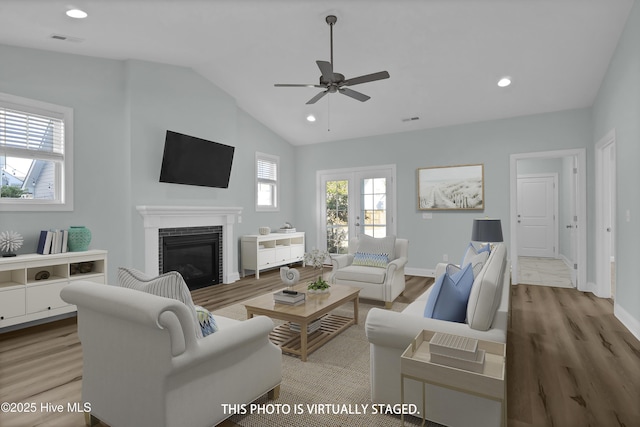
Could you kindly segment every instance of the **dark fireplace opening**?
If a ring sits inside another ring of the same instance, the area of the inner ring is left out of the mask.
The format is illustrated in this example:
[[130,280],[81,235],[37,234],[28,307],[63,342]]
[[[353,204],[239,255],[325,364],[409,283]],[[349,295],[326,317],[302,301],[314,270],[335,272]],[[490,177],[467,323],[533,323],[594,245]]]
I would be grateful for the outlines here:
[[175,236],[163,236],[162,241],[162,273],[173,271],[179,272],[183,277],[190,290],[198,289],[221,283],[220,259],[220,234],[215,233],[211,234],[198,234]]

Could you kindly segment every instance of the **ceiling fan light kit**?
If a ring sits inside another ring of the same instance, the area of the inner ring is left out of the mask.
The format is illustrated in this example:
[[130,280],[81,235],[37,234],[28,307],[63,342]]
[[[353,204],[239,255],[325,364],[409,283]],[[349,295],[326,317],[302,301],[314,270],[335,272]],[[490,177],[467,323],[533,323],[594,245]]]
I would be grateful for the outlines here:
[[390,77],[388,71],[382,71],[357,77],[346,79],[343,74],[334,72],[333,65],[333,27],[337,21],[336,15],[328,15],[325,19],[326,23],[330,26],[330,62],[319,60],[315,62],[322,73],[319,79],[319,84],[275,84],[276,87],[314,87],[326,89],[319,93],[309,100],[306,104],[314,104],[328,93],[339,93],[363,102],[367,101],[370,97],[357,91],[344,87],[385,79]]

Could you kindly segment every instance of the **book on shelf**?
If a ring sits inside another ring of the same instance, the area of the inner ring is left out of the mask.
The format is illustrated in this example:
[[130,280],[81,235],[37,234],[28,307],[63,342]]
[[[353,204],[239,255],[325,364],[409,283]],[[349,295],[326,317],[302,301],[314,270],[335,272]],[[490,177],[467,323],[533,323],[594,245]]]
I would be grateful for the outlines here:
[[60,230],[55,229],[50,231],[53,233],[51,248],[50,253],[53,254],[59,253],[60,251],[61,241],[60,243],[61,238],[60,234]]
[[[307,333],[311,333],[316,331],[321,328],[322,320],[322,318],[320,318],[315,320],[307,325]],[[290,330],[294,332],[300,332],[301,330],[301,326],[299,323],[291,322],[290,321],[289,326]]]
[[305,293],[301,292],[297,292],[296,294],[291,294],[280,291],[273,294],[275,302],[290,304],[301,303],[305,302]]
[[280,233],[295,233],[296,231],[296,229],[294,228],[281,228],[277,231]]
[[62,231],[63,235],[62,236],[62,248],[61,252],[66,253],[68,250],[68,229],[67,231],[66,229]]
[[68,230],[50,229],[52,230],[41,230],[37,248],[37,254],[54,254],[67,252],[68,238]]
[[37,250],[38,255],[39,254],[48,254],[48,246],[50,249],[51,243],[51,239],[52,235],[46,230],[41,230]]

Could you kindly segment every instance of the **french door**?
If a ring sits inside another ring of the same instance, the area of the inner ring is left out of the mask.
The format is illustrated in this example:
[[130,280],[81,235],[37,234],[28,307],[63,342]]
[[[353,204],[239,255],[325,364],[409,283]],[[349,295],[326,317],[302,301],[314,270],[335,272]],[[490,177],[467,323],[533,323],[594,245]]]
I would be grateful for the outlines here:
[[318,227],[318,238],[319,246],[326,249],[330,254],[348,253],[348,245],[350,240],[364,234],[374,237],[383,237],[396,234],[395,217],[395,165],[369,168],[351,169],[324,171],[318,171],[318,177],[319,185],[318,192],[321,215]]

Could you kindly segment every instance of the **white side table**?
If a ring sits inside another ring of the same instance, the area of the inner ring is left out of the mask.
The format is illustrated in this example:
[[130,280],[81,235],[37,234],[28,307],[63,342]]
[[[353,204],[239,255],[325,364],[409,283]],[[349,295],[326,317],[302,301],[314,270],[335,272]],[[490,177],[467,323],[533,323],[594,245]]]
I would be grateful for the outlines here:
[[[497,401],[501,404],[501,425],[505,426],[507,422],[506,383],[506,344],[478,339],[478,349],[485,350],[485,359],[483,372],[478,373],[434,363],[430,361],[429,343],[435,332],[424,330],[414,339],[401,356],[401,403],[405,403],[404,394],[404,385],[405,377],[422,382],[422,425],[425,426],[426,418],[425,383],[458,391]],[[402,414],[402,424],[404,427],[404,414]]]

